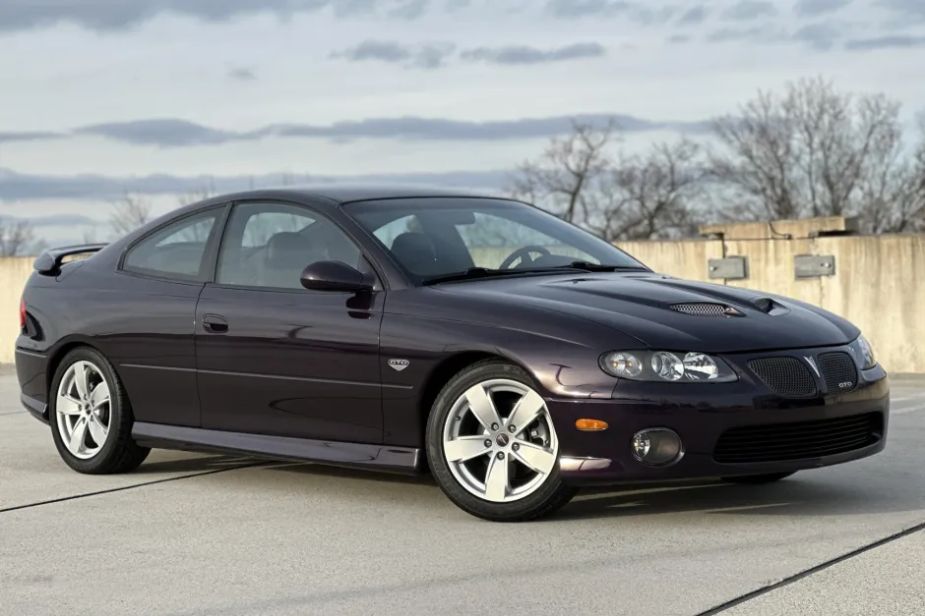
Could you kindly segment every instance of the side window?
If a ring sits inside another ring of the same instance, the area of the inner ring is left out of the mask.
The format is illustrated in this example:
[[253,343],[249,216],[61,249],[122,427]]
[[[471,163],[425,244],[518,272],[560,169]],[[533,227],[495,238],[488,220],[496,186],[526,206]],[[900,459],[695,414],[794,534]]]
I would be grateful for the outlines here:
[[332,222],[310,210],[300,206],[277,203],[247,203],[235,206],[230,219],[220,253],[216,282],[222,284],[272,288],[301,289],[301,272],[306,266],[318,261],[342,261],[354,267],[360,267],[361,253],[352,241]]
[[143,239],[129,250],[123,262],[123,270],[150,275],[183,280],[202,280],[202,268],[208,242],[221,208],[184,218],[161,229]]

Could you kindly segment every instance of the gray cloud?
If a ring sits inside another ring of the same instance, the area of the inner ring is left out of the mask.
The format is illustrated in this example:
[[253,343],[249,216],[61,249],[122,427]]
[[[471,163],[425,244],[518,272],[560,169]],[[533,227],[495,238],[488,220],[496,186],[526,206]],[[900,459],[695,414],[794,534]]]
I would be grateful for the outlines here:
[[168,12],[192,17],[210,22],[222,22],[241,15],[269,12],[285,18],[299,12],[312,12],[329,8],[338,16],[361,14],[383,14],[392,18],[415,19],[425,11],[428,0],[171,0],[4,0],[0,6],[0,32],[48,26],[61,22],[75,23],[86,28],[102,31],[120,30],[135,26],[159,14]]
[[845,49],[856,51],[862,51],[895,48],[902,48],[921,47],[925,46],[925,36],[915,36],[895,35],[893,36],[887,36],[863,39],[855,39],[847,41],[845,45]]
[[[63,137],[70,134],[98,136],[133,145],[164,147],[180,147],[212,145],[235,141],[254,140],[271,137],[284,138],[315,138],[341,140],[362,139],[472,140],[476,141],[533,138],[545,138],[570,132],[573,121],[604,127],[612,119],[623,131],[632,132],[667,129],[693,133],[707,130],[708,122],[666,122],[649,120],[623,114],[584,114],[575,116],[559,116],[483,122],[416,117],[380,118],[340,122],[328,125],[291,124],[276,124],[245,132],[216,129],[180,119],[155,119],[97,124],[78,128],[67,133],[47,133],[54,137]],[[6,133],[10,140],[17,140],[21,135],[38,133]]]
[[253,81],[257,79],[256,74],[253,69],[246,67],[234,67],[228,71],[228,77],[238,81]]
[[715,43],[720,43],[745,40],[753,40],[759,37],[766,35],[766,30],[762,27],[752,27],[750,28],[723,28],[715,31],[707,36],[707,41]]
[[850,4],[853,0],[798,0],[794,8],[796,14],[806,17],[812,17],[836,11]]
[[793,35],[793,39],[820,51],[825,51],[831,49],[840,37],[840,30],[834,25],[822,23],[818,23],[805,26],[797,30]]
[[551,13],[559,17],[576,18],[580,17],[606,15],[625,12],[634,7],[632,3],[619,0],[549,0],[547,7]]
[[410,67],[432,69],[437,68],[442,65],[447,57],[454,52],[455,46],[450,43],[437,43],[415,46],[409,46],[393,41],[386,41],[366,40],[354,47],[332,53],[329,57],[344,59],[352,62],[375,61],[400,64]]
[[668,40],[669,43],[675,44],[688,43],[692,38],[688,35],[680,34],[676,34],[669,37]]
[[548,49],[543,49],[527,46],[511,46],[495,48],[488,48],[484,47],[467,50],[462,53],[461,57],[467,60],[509,65],[546,63],[587,58],[601,57],[606,55],[606,48],[598,43],[579,43],[558,48]]
[[32,141],[53,139],[66,136],[62,133],[47,131],[31,131],[13,132],[9,131],[5,132],[0,131],[0,143],[6,142],[23,141]]
[[907,20],[912,19],[925,21],[925,3],[920,0],[881,0],[877,3],[899,14],[902,19]]
[[740,0],[722,13],[725,19],[737,21],[744,21],[776,15],[778,11],[772,2],[760,0]]
[[[0,202],[42,199],[75,199],[99,201],[117,199],[127,192],[150,195],[169,195],[193,193],[205,186],[213,187],[216,192],[222,193],[246,190],[256,187],[270,187],[295,184],[320,184],[334,182],[416,184],[497,191],[506,183],[510,170],[440,172],[434,173],[374,174],[347,176],[327,176],[286,173],[227,176],[182,176],[163,174],[123,177],[92,175],[67,176],[22,174],[0,168]],[[86,224],[68,216],[68,221],[61,223],[50,217],[42,224]]]
[[708,15],[708,11],[704,5],[698,5],[689,9],[679,18],[678,23],[684,25],[694,25],[702,23]]

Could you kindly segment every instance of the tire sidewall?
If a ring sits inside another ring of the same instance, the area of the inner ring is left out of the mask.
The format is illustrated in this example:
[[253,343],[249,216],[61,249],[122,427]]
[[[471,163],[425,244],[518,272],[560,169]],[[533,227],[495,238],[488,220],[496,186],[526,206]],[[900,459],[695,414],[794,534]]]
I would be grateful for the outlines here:
[[[117,454],[120,436],[123,432],[123,422],[127,420],[125,412],[121,384],[111,365],[102,354],[88,347],[84,347],[69,352],[58,366],[49,393],[49,421],[55,446],[64,461],[72,468],[78,471],[88,473],[96,472],[107,465]],[[68,369],[79,360],[92,363],[104,377],[110,389],[110,416],[109,430],[104,445],[96,455],[88,459],[82,459],[75,456],[69,451],[60,433],[56,408],[58,391],[62,380]]]
[[537,391],[541,391],[528,373],[516,365],[499,361],[490,361],[476,364],[464,370],[450,380],[437,397],[429,415],[426,432],[426,450],[432,474],[447,497],[462,509],[476,516],[496,521],[510,521],[531,519],[548,513],[562,505],[574,494],[574,490],[563,483],[559,473],[558,462],[543,484],[533,493],[523,498],[507,503],[498,503],[484,500],[472,494],[461,485],[452,473],[445,458],[443,447],[444,426],[453,404],[469,388],[484,381],[502,378],[517,381]]

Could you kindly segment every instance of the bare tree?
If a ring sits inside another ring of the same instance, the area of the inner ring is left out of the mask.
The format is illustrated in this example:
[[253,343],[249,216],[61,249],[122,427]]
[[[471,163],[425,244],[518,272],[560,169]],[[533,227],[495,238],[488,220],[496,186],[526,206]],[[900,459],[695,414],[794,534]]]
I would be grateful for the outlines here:
[[32,226],[26,221],[0,220],[0,256],[5,257],[21,256],[33,242],[34,236],[34,232]]
[[692,234],[696,226],[694,202],[701,196],[705,172],[699,146],[687,139],[673,144],[656,144],[644,155],[621,156],[600,183],[595,206],[588,214],[585,225],[608,241],[623,239],[648,239]]
[[113,210],[110,217],[110,224],[117,235],[124,235],[131,232],[147,223],[151,218],[152,205],[149,200],[143,197],[126,193],[121,200],[112,205]]
[[607,149],[614,139],[614,127],[611,123],[602,129],[586,124],[574,123],[572,132],[563,138],[553,138],[539,159],[522,163],[509,190],[512,195],[532,201],[569,222],[576,222],[589,206],[587,201],[595,183],[606,173],[612,162],[608,156]]
[[214,192],[211,187],[205,186],[182,194],[177,197],[177,202],[181,207],[199,202],[207,199],[213,196]]
[[898,104],[881,95],[856,96],[837,92],[830,82],[815,78],[791,84],[782,96],[764,92],[742,107],[738,114],[724,117],[714,123],[714,132],[724,149],[711,158],[712,173],[734,203],[728,210],[731,214],[753,218],[775,219],[838,215],[861,216],[866,229],[873,232],[905,230],[921,201],[921,186],[916,186],[916,164],[905,155]]

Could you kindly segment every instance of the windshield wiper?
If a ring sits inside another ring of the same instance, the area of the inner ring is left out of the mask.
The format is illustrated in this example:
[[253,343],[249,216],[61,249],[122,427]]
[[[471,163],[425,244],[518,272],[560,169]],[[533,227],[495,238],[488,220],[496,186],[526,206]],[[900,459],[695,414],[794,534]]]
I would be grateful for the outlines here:
[[457,272],[425,279],[422,284],[429,285],[446,282],[475,279],[515,274],[520,272],[517,270],[506,270],[492,269],[481,267],[473,267],[461,272]]
[[555,269],[567,269],[565,268],[578,269],[593,272],[635,271],[646,271],[645,267],[637,266],[599,264],[591,263],[586,261],[576,260],[567,265],[559,266]]

